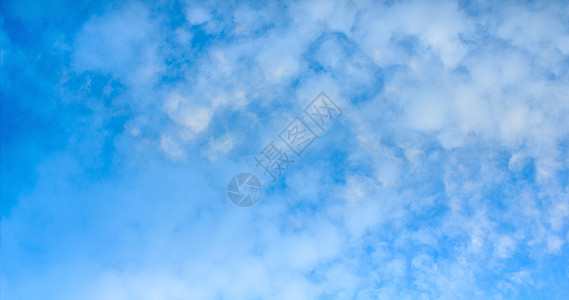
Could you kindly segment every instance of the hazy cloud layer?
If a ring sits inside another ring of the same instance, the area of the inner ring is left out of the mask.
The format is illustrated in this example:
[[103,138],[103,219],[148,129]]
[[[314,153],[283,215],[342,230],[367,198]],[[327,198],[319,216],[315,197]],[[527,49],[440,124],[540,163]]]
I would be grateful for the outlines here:
[[[472,299],[561,299],[569,288],[568,242],[569,198],[569,5],[563,2],[417,1],[392,2],[358,1],[287,1],[282,3],[226,2],[129,2],[122,3],[7,1],[2,8],[2,282],[2,299]],[[344,114],[273,184],[252,159],[288,125],[322,90],[342,108]],[[233,206],[224,193],[229,178],[242,171],[255,172],[264,182],[264,198],[247,210]]]

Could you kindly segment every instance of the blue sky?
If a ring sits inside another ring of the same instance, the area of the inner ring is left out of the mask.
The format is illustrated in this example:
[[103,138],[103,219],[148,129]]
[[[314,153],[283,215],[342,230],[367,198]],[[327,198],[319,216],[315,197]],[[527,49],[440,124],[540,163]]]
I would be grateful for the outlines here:
[[[569,293],[569,4],[563,1],[290,1],[261,3],[242,1],[21,1],[5,0],[1,7],[1,291],[1,299],[516,299],[565,299]],[[324,91],[344,112],[274,183],[253,160],[259,154],[320,92]],[[230,178],[240,172],[254,172],[263,182],[263,199],[246,209],[231,204],[225,191]]]

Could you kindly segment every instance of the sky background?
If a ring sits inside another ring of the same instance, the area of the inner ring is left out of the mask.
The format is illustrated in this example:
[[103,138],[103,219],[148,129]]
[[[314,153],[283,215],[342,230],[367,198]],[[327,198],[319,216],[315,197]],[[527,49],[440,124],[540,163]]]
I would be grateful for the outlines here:
[[[54,1],[3,0],[1,4],[1,299],[152,299],[568,299],[569,279],[569,3],[562,1],[288,1],[267,3],[240,1]],[[322,91],[343,110],[343,115],[301,155],[274,183],[253,160]],[[263,199],[250,208],[235,207],[225,195],[228,180],[239,172],[254,172],[264,183]]]

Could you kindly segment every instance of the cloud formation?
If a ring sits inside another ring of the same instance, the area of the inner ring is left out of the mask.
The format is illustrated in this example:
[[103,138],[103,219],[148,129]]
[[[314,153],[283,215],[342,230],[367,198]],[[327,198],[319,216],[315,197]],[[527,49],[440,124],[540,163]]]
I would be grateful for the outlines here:
[[[8,1],[2,9],[2,197],[2,298],[51,299],[315,299],[381,299],[560,298],[569,289],[567,260],[569,207],[569,22],[569,5],[561,1],[496,4],[484,1],[386,2],[319,1],[271,3],[158,2],[130,1],[124,4],[82,2],[45,4]],[[323,90],[345,113],[274,184],[253,158]],[[255,172],[264,182],[263,200],[247,210],[232,206],[224,193],[228,179],[242,171]]]

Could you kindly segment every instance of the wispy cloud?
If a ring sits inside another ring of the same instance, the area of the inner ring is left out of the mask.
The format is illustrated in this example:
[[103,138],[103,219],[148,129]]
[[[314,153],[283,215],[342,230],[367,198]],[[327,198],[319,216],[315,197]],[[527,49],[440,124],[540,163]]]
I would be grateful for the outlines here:
[[[568,288],[567,258],[569,207],[569,67],[569,6],[562,1],[511,3],[444,1],[364,2],[196,3],[192,2],[62,3],[45,4],[8,1],[2,7],[2,254],[2,297],[34,299],[249,299],[379,298],[383,299],[560,298]],[[252,159],[323,90],[345,111],[336,124],[295,161],[280,180],[273,184]],[[233,207],[224,194],[228,179],[240,171],[254,172],[265,181],[263,200],[248,209]]]

